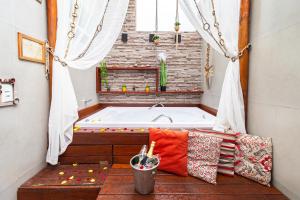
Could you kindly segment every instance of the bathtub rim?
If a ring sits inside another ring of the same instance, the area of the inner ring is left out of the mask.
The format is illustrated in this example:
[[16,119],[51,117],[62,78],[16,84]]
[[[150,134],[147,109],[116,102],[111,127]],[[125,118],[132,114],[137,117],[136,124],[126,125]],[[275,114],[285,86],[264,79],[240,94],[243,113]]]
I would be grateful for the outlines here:
[[[101,110],[106,108],[107,107],[150,107],[156,103],[97,103],[97,104],[81,109],[78,112],[79,119],[74,123],[74,125],[79,121]],[[165,107],[197,107],[215,116],[217,115],[217,109],[216,109],[200,103],[198,104],[194,104],[174,103],[168,103],[163,105],[165,105]]]
[[[149,107],[149,108],[155,104],[146,104],[142,103],[138,104],[116,104],[110,103],[112,104],[97,104],[91,107],[88,107],[89,111],[90,111],[89,114],[84,115],[79,118],[74,124],[75,127],[76,123],[83,119],[87,118],[96,113],[101,111],[106,108],[111,107],[130,107],[134,108],[141,107]],[[162,123],[158,128],[177,129],[188,129],[192,128],[192,129],[196,128],[211,129],[213,125],[213,124],[205,122],[200,127],[196,125],[185,125],[185,123],[175,124],[175,126],[170,127],[169,124]],[[122,128],[126,127],[133,128],[149,128],[153,127],[157,127],[152,125],[147,124],[147,125],[137,123],[131,124],[133,123],[113,123],[110,125],[108,124],[101,127],[100,128]],[[203,109],[203,105],[199,104],[164,104],[165,107],[195,107],[200,109],[214,116],[216,116],[216,112],[212,113],[208,112],[207,110]],[[81,125],[83,128],[99,128],[97,125],[90,124],[89,126]]]

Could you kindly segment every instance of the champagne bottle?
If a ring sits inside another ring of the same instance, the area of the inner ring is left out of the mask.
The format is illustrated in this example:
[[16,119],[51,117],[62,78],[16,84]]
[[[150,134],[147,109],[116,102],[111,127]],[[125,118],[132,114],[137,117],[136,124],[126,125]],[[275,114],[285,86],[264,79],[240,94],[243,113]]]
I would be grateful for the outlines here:
[[152,141],[150,148],[146,156],[146,157],[143,158],[141,162],[141,165],[145,165],[148,159],[151,159],[153,156],[153,150],[155,145],[155,141]]
[[157,165],[158,163],[158,157],[157,156],[153,156],[152,158],[147,159],[145,166],[152,168],[152,167]]
[[139,166],[144,157],[146,157],[147,151],[147,145],[143,145],[139,153],[139,159],[138,164]]

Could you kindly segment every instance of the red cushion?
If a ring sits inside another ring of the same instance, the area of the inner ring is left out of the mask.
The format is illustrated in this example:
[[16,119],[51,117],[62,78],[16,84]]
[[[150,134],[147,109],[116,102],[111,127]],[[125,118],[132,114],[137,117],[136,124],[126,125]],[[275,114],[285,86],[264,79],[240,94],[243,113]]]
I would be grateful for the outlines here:
[[184,176],[188,176],[187,167],[187,161],[188,139],[188,131],[177,131],[165,129],[149,128],[149,137],[150,143],[155,140],[156,144],[154,150],[154,154],[159,154],[161,158],[160,163],[158,169],[173,173],[179,175]]

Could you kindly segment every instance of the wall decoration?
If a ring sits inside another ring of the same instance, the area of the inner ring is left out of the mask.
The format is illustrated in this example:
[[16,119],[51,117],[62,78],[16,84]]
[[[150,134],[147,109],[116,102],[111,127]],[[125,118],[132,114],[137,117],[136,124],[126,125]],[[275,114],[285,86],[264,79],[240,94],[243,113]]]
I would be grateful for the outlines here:
[[122,33],[121,39],[123,43],[127,43],[128,39],[128,33],[124,33],[126,32]]
[[[175,36],[174,40],[177,47],[178,47],[178,44],[181,43],[181,34],[180,33],[176,33]],[[177,49],[176,48],[176,50],[177,50]]]
[[19,99],[17,98],[15,98],[15,93],[14,89],[15,79],[13,78],[9,79],[0,79],[0,107],[3,107],[16,105],[19,101]]
[[37,2],[41,4],[42,2],[42,0],[36,0]]
[[207,44],[206,55],[206,63],[204,69],[204,73],[206,85],[208,89],[211,87],[212,78],[214,75],[214,69],[213,65],[210,65],[210,49],[211,49],[209,44]]
[[18,33],[18,51],[19,59],[34,62],[45,64],[46,60],[45,57],[46,52],[45,51],[45,42],[26,35],[21,33]]

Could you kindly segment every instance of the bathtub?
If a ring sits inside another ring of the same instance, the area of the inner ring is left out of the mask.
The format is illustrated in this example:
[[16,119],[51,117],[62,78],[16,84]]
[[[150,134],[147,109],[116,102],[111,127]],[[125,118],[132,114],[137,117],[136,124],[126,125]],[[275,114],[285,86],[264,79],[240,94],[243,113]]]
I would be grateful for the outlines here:
[[77,122],[75,125],[80,127],[87,128],[151,128],[149,127],[158,128],[212,128],[216,117],[197,107],[155,107],[151,108],[147,107],[108,107],[92,115]]

